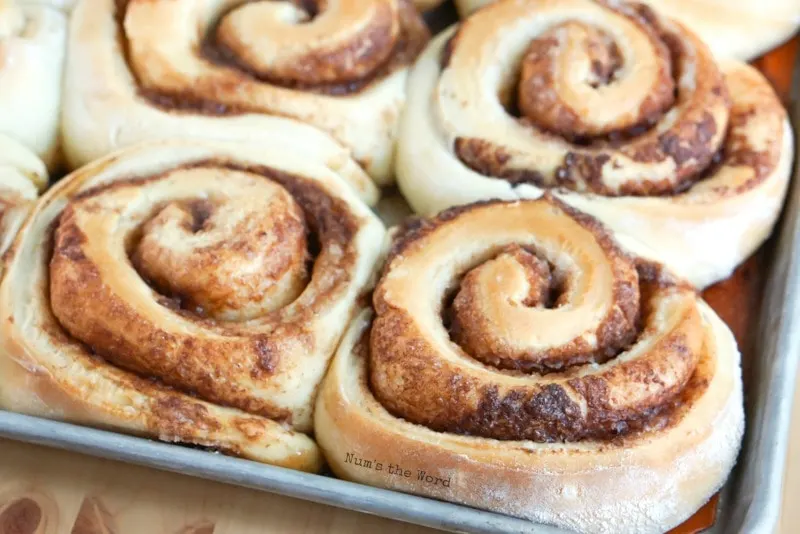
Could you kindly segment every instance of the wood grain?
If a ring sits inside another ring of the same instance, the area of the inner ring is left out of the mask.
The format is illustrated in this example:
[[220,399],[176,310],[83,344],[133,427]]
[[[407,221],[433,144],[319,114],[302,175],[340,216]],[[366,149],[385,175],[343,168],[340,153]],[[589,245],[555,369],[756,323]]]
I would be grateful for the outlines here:
[[434,531],[366,515],[259,492],[50,449],[0,439],[0,533],[5,534],[185,534],[269,534],[286,532],[340,534],[362,532],[381,532],[385,534],[414,534]]
[[[781,534],[795,534],[800,532],[800,507],[798,503],[800,499],[800,387],[796,387],[793,406],[793,419],[787,456],[781,513],[780,520],[777,531]],[[800,371],[797,377],[798,383],[800,383]]]

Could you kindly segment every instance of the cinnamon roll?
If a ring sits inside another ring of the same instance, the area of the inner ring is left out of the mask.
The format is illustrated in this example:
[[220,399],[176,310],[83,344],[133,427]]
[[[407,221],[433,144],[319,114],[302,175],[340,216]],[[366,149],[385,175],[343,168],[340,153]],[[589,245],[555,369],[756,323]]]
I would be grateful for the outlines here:
[[372,274],[385,230],[379,220],[327,163],[311,159],[304,151],[258,145],[175,141],[136,146],[86,166],[54,186],[31,211],[5,258],[6,270],[0,286],[0,405],[7,409],[207,447],[267,463],[312,471],[321,468],[320,452],[310,437],[312,405],[320,380]]
[[[788,39],[800,26],[800,3],[795,0],[654,0],[643,1],[670,17],[684,24],[699,35],[719,57],[731,57],[746,60],[752,59],[768,51]],[[466,17],[481,7],[491,2],[491,0],[454,0],[461,17]]]
[[50,6],[58,9],[64,12],[69,13],[77,2],[77,0],[16,0],[19,2],[24,4],[35,5],[41,5]]
[[[48,175],[46,167],[42,161],[27,148],[10,137],[0,134],[0,255],[5,253],[19,226],[38,195],[48,184]],[[0,264],[0,274],[3,268]]]
[[350,155],[381,185],[392,180],[393,147],[400,110],[404,103],[407,68],[425,45],[429,33],[419,14],[407,0],[338,0],[330,2],[242,2],[238,0],[83,0],[72,13],[64,115],[65,150],[72,166],[83,164],[122,146],[146,139],[177,137],[257,141],[266,144],[289,138],[323,160],[349,160]]
[[717,63],[706,46],[691,31],[643,6],[587,0],[502,1],[486,7],[460,25],[435,38],[410,75],[408,106],[402,122],[397,167],[399,187],[417,213],[429,214],[454,205],[490,198],[511,199],[536,197],[548,189],[565,202],[595,216],[616,231],[627,232],[655,249],[655,258],[701,288],[724,278],[769,236],[785,196],[793,153],[792,135],[784,108],[765,78],[753,68],[733,60]]
[[628,237],[613,234],[595,220],[549,195],[537,200],[496,201],[455,208],[409,226],[396,237],[374,292],[372,309],[363,311],[345,335],[317,400],[314,432],[334,473],[343,478],[505,513],[581,532],[620,534],[662,532],[684,521],[719,489],[735,462],[744,425],[739,351],[730,330],[689,285],[661,265],[628,252]]
[[723,2],[712,0],[645,0],[651,5],[670,17],[681,22],[697,33],[719,57],[730,57],[746,60],[754,59],[779,45],[790,38],[800,27],[800,3],[796,0],[727,0]]
[[55,8],[23,0],[0,0],[0,133],[12,138],[26,147],[43,160],[52,172],[60,162],[59,124],[61,107],[61,87],[66,43],[67,25],[66,16]]

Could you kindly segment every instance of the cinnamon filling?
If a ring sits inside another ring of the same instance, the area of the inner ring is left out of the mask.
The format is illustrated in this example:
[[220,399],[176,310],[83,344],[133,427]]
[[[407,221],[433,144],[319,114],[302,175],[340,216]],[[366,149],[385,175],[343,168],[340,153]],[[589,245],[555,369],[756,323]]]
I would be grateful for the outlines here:
[[620,278],[615,287],[613,299],[620,304],[608,313],[591,334],[598,339],[597,345],[586,343],[584,339],[574,339],[563,345],[544,348],[515,347],[513,341],[513,332],[496,332],[496,326],[502,322],[509,303],[515,308],[535,308],[552,310],[567,304],[570,292],[569,272],[553,272],[552,264],[523,248],[512,244],[494,258],[474,268],[463,277],[452,305],[451,337],[471,356],[487,364],[503,369],[542,373],[562,371],[575,365],[590,363],[604,363],[632,344],[638,334],[639,306],[639,294],[635,289],[635,265],[618,253]]
[[[225,161],[198,161],[149,177],[118,181],[88,190],[72,198],[54,228],[49,289],[53,314],[71,337],[113,364],[204,399],[282,421],[290,417],[239,380],[238,374],[264,378],[280,372],[296,354],[314,350],[315,342],[305,325],[346,291],[357,254],[353,242],[359,223],[346,205],[314,181],[266,167],[241,166]],[[176,321],[189,321],[184,328],[169,327]]]
[[[360,92],[399,69],[411,64],[425,46],[429,33],[422,19],[407,0],[379,2],[367,13],[360,11],[351,15],[364,18],[364,26],[350,35],[338,35],[325,40],[327,36],[320,36],[321,43],[308,45],[305,51],[291,51],[292,57],[281,58],[280,43],[275,45],[256,22],[262,20],[275,24],[294,24],[298,28],[309,26],[326,13],[325,3],[297,2],[278,11],[274,2],[245,2],[209,19],[202,39],[186,49],[192,60],[204,62],[209,72],[198,80],[183,82],[183,62],[149,41],[146,31],[137,37],[149,15],[130,16],[131,9],[150,9],[153,3],[136,0],[117,0],[116,15],[122,47],[128,64],[138,83],[140,94],[159,107],[213,115],[244,113],[271,113],[262,105],[227,96],[238,78],[289,89],[333,96],[344,96]],[[262,50],[252,40],[267,38]],[[151,73],[151,65],[161,65]]]
[[[503,69],[496,97],[507,113],[529,132],[538,150],[554,142],[564,153],[562,164],[537,166],[537,157],[526,158],[521,148],[478,135],[455,135],[454,152],[465,165],[485,175],[544,188],[561,188],[610,196],[654,196],[679,194],[708,177],[715,155],[729,150],[725,134],[729,123],[741,122],[741,110],[732,108],[726,81],[709,50],[694,37],[641,4],[611,4],[599,1],[586,3],[604,11],[605,20],[594,23],[566,18],[544,28],[520,55],[519,63]],[[445,46],[440,65],[443,71],[465,68],[478,40],[497,36],[480,36],[483,12],[461,26]],[[777,163],[776,150],[760,151],[771,165],[752,166],[761,180]],[[624,46],[609,33],[612,26],[619,28],[618,34],[634,40]],[[451,92],[450,86],[438,88],[442,96]],[[453,99],[464,98],[456,89]],[[464,76],[483,76],[478,71]]]
[[[369,337],[363,340],[369,363],[369,387],[378,401],[394,415],[438,431],[475,435],[494,439],[550,442],[613,439],[637,432],[650,431],[668,425],[684,397],[696,394],[695,372],[707,348],[695,290],[653,263],[626,256],[598,222],[549,197],[534,201],[481,203],[448,210],[431,220],[417,222],[398,236],[373,296],[376,314]],[[465,235],[480,243],[454,251],[449,242]],[[428,325],[431,316],[441,318],[439,325]]]

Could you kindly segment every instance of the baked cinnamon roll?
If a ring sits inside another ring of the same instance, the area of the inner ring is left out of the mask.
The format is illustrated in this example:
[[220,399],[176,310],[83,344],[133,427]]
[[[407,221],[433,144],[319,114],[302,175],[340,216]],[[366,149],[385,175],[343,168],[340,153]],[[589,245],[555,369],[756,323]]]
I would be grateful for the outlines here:
[[312,471],[321,467],[320,453],[310,437],[312,405],[320,380],[372,274],[384,232],[382,224],[333,169],[298,150],[257,145],[192,142],[163,142],[134,147],[86,166],[53,187],[31,211],[6,256],[0,292],[0,405],[7,409],[207,447],[267,463]]
[[[45,164],[27,148],[10,137],[0,134],[0,254],[5,253],[19,226],[39,194],[48,185],[48,174]],[[0,274],[3,268],[0,264]]]
[[[684,24],[699,35],[719,57],[731,57],[746,60],[752,59],[768,51],[788,39],[800,26],[800,3],[795,0],[693,0],[642,0],[664,14]],[[454,0],[460,15],[464,18],[481,7],[491,2],[491,0]]]
[[26,147],[45,163],[51,171],[60,163],[59,125],[61,106],[61,86],[66,44],[67,22],[65,15],[56,9],[45,5],[23,0],[1,0],[0,5],[0,133],[12,138]]
[[549,196],[536,200],[480,203],[452,209],[407,227],[395,240],[373,295],[373,307],[357,317],[341,344],[316,403],[315,434],[334,473],[343,478],[470,505],[582,532],[621,534],[663,532],[685,520],[719,489],[735,462],[744,426],[739,355],[732,333],[690,285],[658,264],[627,252],[628,238],[611,233],[594,219]]
[[429,214],[454,205],[490,198],[510,199],[538,197],[547,189],[569,204],[595,216],[616,231],[627,232],[655,249],[655,258],[701,288],[726,277],[768,237],[780,210],[788,181],[793,153],[792,135],[784,108],[765,78],[753,68],[735,61],[717,62],[707,47],[689,30],[643,6],[585,0],[502,1],[486,7],[460,25],[435,38],[410,75],[408,106],[402,122],[397,168],[399,187],[417,213]]
[[718,56],[750,60],[767,52],[790,38],[800,27],[800,3],[796,0],[727,0],[723,3],[712,0],[645,0],[653,7],[687,26],[699,35]]
[[83,0],[72,13],[64,115],[65,146],[70,163],[76,167],[122,146],[146,139],[177,137],[257,141],[268,145],[276,139],[291,139],[324,160],[343,160],[351,155],[380,185],[391,181],[394,144],[399,113],[404,103],[407,68],[426,44],[428,32],[419,14],[407,0],[338,0],[330,2],[242,2],[238,0]]
[[66,13],[69,13],[77,2],[77,0],[15,0],[21,4],[36,5],[43,5],[53,7],[58,9]]

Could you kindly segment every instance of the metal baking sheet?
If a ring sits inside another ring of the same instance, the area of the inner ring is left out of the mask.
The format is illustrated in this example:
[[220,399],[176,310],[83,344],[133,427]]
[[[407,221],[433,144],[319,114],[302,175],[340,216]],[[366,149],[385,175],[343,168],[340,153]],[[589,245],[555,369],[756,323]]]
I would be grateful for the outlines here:
[[[734,472],[722,492],[717,522],[710,533],[752,534],[773,533],[778,518],[792,403],[800,349],[800,167],[796,162],[794,176],[783,215],[775,235],[768,245],[770,255],[756,339],[751,353],[754,360],[747,381],[747,425],[743,448]],[[449,531],[469,533],[521,533],[554,534],[566,531],[498,514],[435,500],[343,481],[326,476],[307,474],[195,449],[53,421],[0,411],[0,436],[266,491]],[[800,130],[800,84],[795,80],[791,113],[796,132]]]

